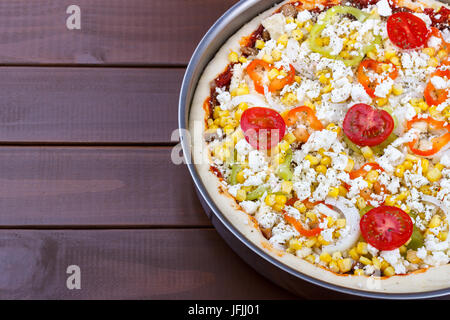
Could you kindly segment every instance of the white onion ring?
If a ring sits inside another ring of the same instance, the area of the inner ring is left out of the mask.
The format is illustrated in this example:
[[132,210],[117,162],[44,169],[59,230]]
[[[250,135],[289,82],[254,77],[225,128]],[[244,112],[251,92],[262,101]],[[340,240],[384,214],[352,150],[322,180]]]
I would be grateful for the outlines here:
[[333,198],[327,198],[325,201],[326,204],[329,204],[339,209],[345,217],[346,223],[350,230],[346,236],[342,238],[338,239],[336,243],[322,247],[322,251],[330,253],[337,251],[343,251],[348,249],[353,246],[358,239],[360,235],[360,216],[359,212],[355,207],[351,201],[346,199],[340,196],[337,200]]
[[270,92],[269,91],[267,86],[265,85],[263,86],[264,90],[264,94],[267,101],[270,107],[278,111],[284,110],[284,106],[277,104],[273,99]]
[[267,105],[267,103],[261,96],[254,94],[248,94],[246,95],[237,96],[233,98],[232,97],[231,104],[234,106],[238,105],[243,102],[252,104],[255,106],[263,106]]

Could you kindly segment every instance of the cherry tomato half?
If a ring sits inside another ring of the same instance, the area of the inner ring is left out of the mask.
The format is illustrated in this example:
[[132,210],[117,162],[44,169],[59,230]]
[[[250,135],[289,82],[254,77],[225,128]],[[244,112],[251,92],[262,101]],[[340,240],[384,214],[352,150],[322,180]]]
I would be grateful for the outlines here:
[[354,143],[360,146],[374,146],[379,144],[388,138],[394,128],[394,121],[388,112],[373,107],[362,103],[353,106],[348,110],[343,123],[343,130],[347,137]]
[[379,250],[393,250],[401,246],[408,241],[412,234],[413,228],[413,222],[409,215],[399,208],[391,206],[382,206],[371,209],[363,215],[360,221],[360,227],[363,238],[371,245]]
[[424,45],[428,39],[428,34],[429,32],[425,23],[423,20],[411,13],[407,12],[397,12],[389,17],[387,21],[387,30],[389,38],[395,45],[403,49],[412,49],[420,47]]
[[251,145],[255,148],[268,150],[277,145],[285,135],[286,126],[283,118],[279,113],[272,109],[261,107],[255,107],[245,110],[241,117],[241,128],[247,141]]

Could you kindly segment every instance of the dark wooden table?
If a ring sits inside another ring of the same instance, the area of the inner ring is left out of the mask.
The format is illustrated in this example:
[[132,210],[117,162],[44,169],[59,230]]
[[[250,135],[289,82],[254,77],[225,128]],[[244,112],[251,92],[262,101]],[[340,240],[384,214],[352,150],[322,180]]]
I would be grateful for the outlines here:
[[[81,30],[66,28],[67,8],[73,2],[58,0],[0,0],[0,168],[0,299],[274,299],[295,297],[254,272],[220,238],[204,214],[185,166],[170,162],[171,149],[176,144],[170,135],[177,127],[177,101],[182,78],[191,54],[204,33],[237,0],[79,0],[75,2],[81,9]],[[68,289],[67,282],[74,264],[80,269],[81,289]]]

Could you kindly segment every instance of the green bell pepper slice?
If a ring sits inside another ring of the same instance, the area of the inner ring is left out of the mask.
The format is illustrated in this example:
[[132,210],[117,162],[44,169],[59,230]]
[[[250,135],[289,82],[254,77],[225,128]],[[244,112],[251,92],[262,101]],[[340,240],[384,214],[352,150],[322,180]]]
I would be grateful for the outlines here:
[[231,171],[230,175],[228,179],[228,183],[231,185],[233,185],[237,184],[237,174],[241,171],[241,167],[240,165],[235,163],[235,164],[232,165]]
[[359,54],[349,59],[346,59],[338,55],[332,55],[333,48],[328,46],[320,46],[316,44],[316,41],[320,36],[325,27],[331,22],[333,17],[338,14],[352,14],[358,21],[363,22],[370,16],[370,14],[353,7],[345,6],[334,6],[328,10],[322,18],[313,26],[308,39],[309,46],[311,50],[320,54],[330,59],[335,59],[343,61],[346,66],[355,66],[359,64],[367,53],[375,48],[375,44],[381,44],[382,40],[380,36],[374,36],[374,40],[372,42],[358,50]]
[[413,230],[411,237],[411,241],[408,243],[407,248],[409,249],[416,250],[424,245],[424,238],[422,232],[415,226],[414,225]]
[[276,174],[277,174],[277,176],[284,180],[288,181],[292,180],[293,176],[292,168],[291,167],[292,155],[292,151],[293,150],[289,149],[286,152],[286,154],[284,162],[278,166]]
[[264,193],[268,192],[268,187],[264,185],[261,185],[256,188],[256,189],[252,191],[247,194],[246,200],[256,200],[260,198],[264,195]]

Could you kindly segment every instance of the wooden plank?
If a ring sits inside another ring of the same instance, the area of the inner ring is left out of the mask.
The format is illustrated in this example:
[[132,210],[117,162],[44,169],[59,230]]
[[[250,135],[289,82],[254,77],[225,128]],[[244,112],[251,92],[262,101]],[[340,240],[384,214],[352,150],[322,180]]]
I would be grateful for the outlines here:
[[16,1],[0,1],[0,64],[131,64],[146,65],[187,64],[192,53],[203,35],[218,17],[219,17],[238,0],[151,0],[79,0],[75,2],[81,8],[81,30],[69,30],[66,26],[66,21],[70,16],[65,12],[71,3],[57,0],[14,0]]
[[[256,273],[237,256],[212,229],[198,229],[166,230],[63,230],[0,230],[0,299],[283,299],[294,298],[291,294],[273,284]],[[77,265],[80,269],[80,289],[69,290],[65,284],[69,276],[66,272],[69,265]]]
[[0,226],[132,226],[210,226],[210,223],[201,207],[188,172],[184,165],[174,165],[171,160],[171,147],[133,148],[127,147],[117,148],[113,147],[95,148],[52,147],[48,148],[34,147],[1,147],[0,154]]
[[167,69],[153,68],[149,69],[131,68],[41,68],[4,67],[0,69],[0,97],[2,104],[0,111],[0,142],[101,143],[164,143],[170,141],[172,132],[178,127],[177,122],[178,94],[185,69],[171,68]]

